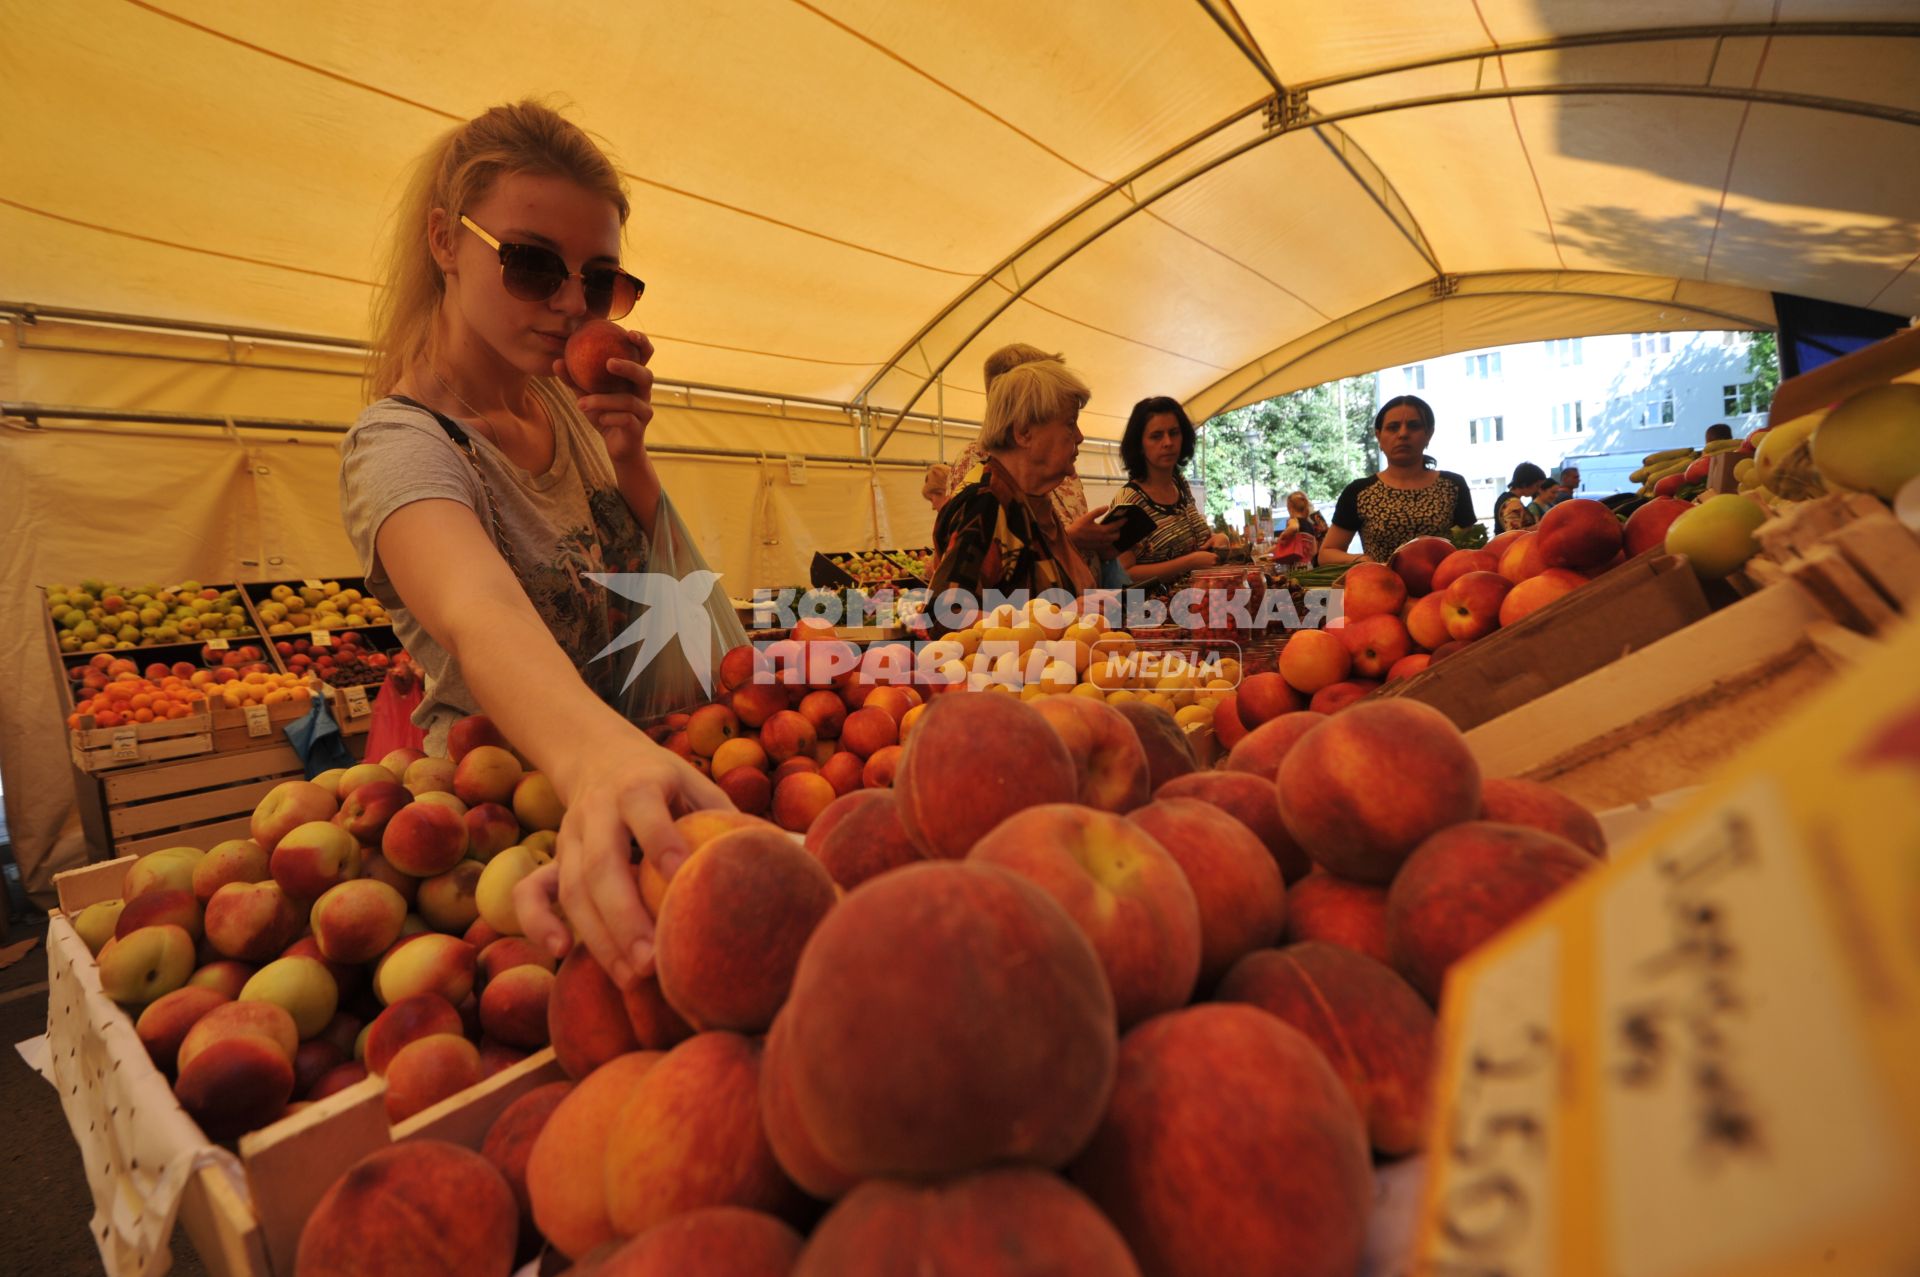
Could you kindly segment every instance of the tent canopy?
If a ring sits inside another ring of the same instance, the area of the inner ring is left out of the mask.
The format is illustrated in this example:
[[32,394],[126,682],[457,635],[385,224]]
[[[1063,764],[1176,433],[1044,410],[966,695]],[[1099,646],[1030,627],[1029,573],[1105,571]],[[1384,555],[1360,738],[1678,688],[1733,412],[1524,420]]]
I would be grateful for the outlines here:
[[1485,344],[1612,331],[1771,325],[1770,289],[1903,313],[1920,312],[1920,28],[1911,0],[1497,0],[1437,6],[1412,0],[1120,0],[1035,7],[1017,0],[723,0],[697,5],[467,3],[258,5],[238,0],[0,0],[0,299],[361,339],[376,246],[404,169],[442,130],[500,100],[564,93],[572,116],[606,139],[633,189],[625,259],[650,285],[634,321],[652,334],[663,379],[860,404],[874,411],[876,445],[904,408],[978,419],[981,357],[1009,339],[1063,350],[1095,388],[1088,433],[1116,438],[1134,398],[1171,393],[1204,414],[1337,376]]

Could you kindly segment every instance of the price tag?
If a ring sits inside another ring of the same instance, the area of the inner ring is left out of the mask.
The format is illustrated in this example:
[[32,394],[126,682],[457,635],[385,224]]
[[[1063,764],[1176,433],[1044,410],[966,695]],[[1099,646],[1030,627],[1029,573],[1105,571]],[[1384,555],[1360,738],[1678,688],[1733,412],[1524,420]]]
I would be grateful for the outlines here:
[[249,737],[260,737],[269,735],[271,731],[270,713],[265,705],[249,705],[242,708]]
[[222,637],[216,637],[206,641],[207,650],[223,651],[229,649],[229,640]]
[[137,761],[139,756],[138,751],[138,740],[136,732],[133,728],[120,728],[114,730],[111,740],[111,757],[113,761]]
[[797,486],[804,486],[807,482],[805,458],[803,454],[788,454],[786,460],[790,484]]
[[331,647],[333,643],[329,629],[316,629],[311,632],[311,646],[320,648]]
[[303,588],[321,589],[325,588],[321,580],[312,578],[303,579]]
[[359,718],[367,716],[372,712],[366,688],[359,685],[347,687],[344,693],[347,713],[349,718]]

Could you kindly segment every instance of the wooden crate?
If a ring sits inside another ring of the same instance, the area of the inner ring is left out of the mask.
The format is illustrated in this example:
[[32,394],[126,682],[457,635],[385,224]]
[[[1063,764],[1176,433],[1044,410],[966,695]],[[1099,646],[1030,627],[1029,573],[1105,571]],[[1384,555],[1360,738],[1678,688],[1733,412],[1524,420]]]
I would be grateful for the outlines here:
[[1878,646],[1875,640],[1841,626],[1820,598],[1791,581],[1747,597],[1674,635],[1467,732],[1467,741],[1487,776],[1517,776],[1546,783],[1596,811],[1628,805],[1701,782],[1744,742],[1764,732],[1835,675]]
[[[210,754],[192,760],[126,769],[103,776],[101,785],[106,827],[114,855],[140,854],[170,846],[190,845],[204,850],[223,840],[248,837],[251,811],[264,795],[284,780],[304,778],[304,769],[298,754],[283,741],[277,744],[236,752]],[[364,737],[349,738],[349,751],[356,740],[364,744]]]
[[[551,1047],[392,1127],[385,1116],[385,1080],[375,1076],[240,1138],[236,1149],[245,1173],[247,1193],[237,1194],[228,1178],[213,1167],[200,1170],[188,1181],[177,1217],[213,1277],[292,1277],[300,1229],[324,1192],[357,1160],[393,1142],[411,1139],[445,1140],[478,1150],[493,1122],[506,1107],[533,1088],[566,1078]],[[125,874],[136,858],[128,856],[55,875],[59,907],[53,915],[64,922],[89,904],[120,898]],[[137,1086],[165,1089],[168,1083],[148,1059],[141,1056],[122,1062]]]
[[73,763],[79,770],[92,774],[208,753],[213,749],[211,714],[205,710],[179,719],[164,719],[146,723],[128,723],[113,727],[96,727],[92,715],[81,715],[79,726],[69,730],[69,747]]
[[[230,709],[222,705],[212,708],[213,750],[219,753],[237,753],[257,750],[272,744],[286,745],[285,727],[311,712],[311,699]],[[314,693],[323,697],[330,696],[327,688],[316,685]]]
[[1708,614],[1709,604],[1697,577],[1685,560],[1651,550],[1423,671],[1387,684],[1370,694],[1375,697],[1406,696],[1439,709],[1464,731],[1472,730],[1693,625]]

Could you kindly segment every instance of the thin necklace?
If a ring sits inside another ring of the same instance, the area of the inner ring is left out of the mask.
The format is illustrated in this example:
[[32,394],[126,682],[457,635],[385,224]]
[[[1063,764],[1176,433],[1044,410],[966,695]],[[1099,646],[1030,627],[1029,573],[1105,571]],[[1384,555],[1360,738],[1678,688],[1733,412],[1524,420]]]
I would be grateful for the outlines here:
[[428,367],[429,373],[438,384],[473,416],[487,426],[494,437],[491,441],[498,445],[500,433],[497,426],[488,417],[473,406],[439,375],[429,359]]

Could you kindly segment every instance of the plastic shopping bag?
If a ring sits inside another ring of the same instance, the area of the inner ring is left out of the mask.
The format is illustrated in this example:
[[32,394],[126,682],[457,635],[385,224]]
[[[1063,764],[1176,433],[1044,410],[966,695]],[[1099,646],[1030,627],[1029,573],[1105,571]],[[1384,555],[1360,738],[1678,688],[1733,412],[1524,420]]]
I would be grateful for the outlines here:
[[396,749],[409,748],[424,751],[425,731],[412,723],[412,715],[422,701],[421,680],[408,670],[397,669],[388,673],[373,704],[365,756],[370,761],[377,761]]

